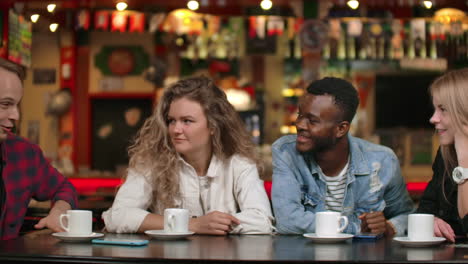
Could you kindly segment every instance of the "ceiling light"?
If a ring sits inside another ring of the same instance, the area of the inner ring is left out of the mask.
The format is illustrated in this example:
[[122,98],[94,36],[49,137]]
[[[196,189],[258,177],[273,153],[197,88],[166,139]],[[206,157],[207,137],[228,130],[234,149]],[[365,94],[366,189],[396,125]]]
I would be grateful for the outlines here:
[[432,1],[430,0],[425,0],[423,1],[423,5],[424,5],[426,9],[431,9],[433,5]]
[[36,23],[38,20],[40,16],[39,14],[32,14],[30,18],[33,23]]
[[271,9],[271,8],[273,4],[271,0],[262,0],[260,4],[260,5],[263,10],[267,10]]
[[434,17],[435,20],[444,24],[449,24],[456,21],[461,21],[465,19],[466,15],[464,11],[458,9],[450,8],[444,8],[435,12]]
[[191,0],[187,2],[187,6],[190,10],[194,10],[193,11],[198,9],[199,8],[199,4],[198,1],[194,0]]
[[122,11],[124,10],[128,7],[127,3],[123,2],[119,2],[116,4],[116,8],[118,11]]
[[50,12],[50,13],[54,12],[55,8],[56,8],[56,4],[48,4],[47,7],[48,12]]
[[51,32],[55,32],[57,29],[59,25],[57,23],[53,23],[49,25],[49,28]]
[[349,0],[347,3],[348,6],[352,9],[357,9],[359,6],[359,1],[357,0]]

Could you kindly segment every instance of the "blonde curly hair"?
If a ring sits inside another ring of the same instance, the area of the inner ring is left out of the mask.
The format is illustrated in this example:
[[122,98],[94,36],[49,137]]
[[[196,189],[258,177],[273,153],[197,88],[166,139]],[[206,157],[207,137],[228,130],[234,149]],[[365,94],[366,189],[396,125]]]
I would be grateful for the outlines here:
[[208,126],[213,132],[211,139],[213,152],[220,160],[225,160],[236,154],[256,162],[260,175],[263,169],[254,144],[239,115],[228,101],[225,93],[206,77],[192,77],[177,82],[165,90],[151,117],[148,118],[137,134],[133,145],[129,146],[129,168],[137,170],[142,176],[150,172],[149,176],[153,189],[153,204],[161,210],[175,206],[176,199],[180,198],[179,181],[178,173],[180,169],[178,160],[179,156],[171,142],[168,131],[168,114],[171,103],[176,99],[185,98],[199,103],[202,107],[208,122]]

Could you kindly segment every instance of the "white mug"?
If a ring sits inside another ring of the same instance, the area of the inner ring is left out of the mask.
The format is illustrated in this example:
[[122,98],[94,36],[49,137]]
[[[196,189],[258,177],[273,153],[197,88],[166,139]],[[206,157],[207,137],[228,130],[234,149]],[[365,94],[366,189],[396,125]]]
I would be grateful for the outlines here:
[[[335,236],[346,228],[348,224],[348,218],[345,216],[341,216],[340,212],[333,212],[328,211],[324,212],[317,212],[315,222],[316,220],[316,232],[317,236],[322,236],[326,237]],[[343,224],[344,225],[340,226],[341,219],[343,219]]]
[[188,232],[189,216],[189,211],[186,209],[173,208],[169,208],[164,210],[164,231],[167,233],[173,233]]
[[[61,214],[59,220],[61,227],[66,230],[69,235],[77,235],[81,236],[90,235],[92,232],[92,211],[88,210],[67,210],[67,214]],[[63,222],[63,218],[67,218],[69,224],[65,225]]]
[[434,215],[430,214],[408,214],[408,236],[409,240],[420,241],[431,240],[434,236]]

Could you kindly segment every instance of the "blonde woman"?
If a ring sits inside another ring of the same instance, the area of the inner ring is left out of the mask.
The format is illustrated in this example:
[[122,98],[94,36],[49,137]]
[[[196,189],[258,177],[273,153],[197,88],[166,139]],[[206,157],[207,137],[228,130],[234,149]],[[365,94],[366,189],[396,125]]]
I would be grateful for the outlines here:
[[102,215],[108,231],[121,233],[163,229],[163,212],[165,208],[187,208],[191,214],[189,229],[200,234],[224,235],[230,233],[270,233],[272,229],[272,215],[269,201],[258,173],[259,164],[254,145],[239,116],[227,100],[226,95],[206,77],[196,77],[179,81],[165,91],[153,114],[145,123],[137,135],[135,142],[129,149],[130,160],[128,174],[123,185],[119,190],[112,207]]
[[440,148],[433,164],[433,177],[426,189],[420,202],[418,212],[434,214],[436,216],[434,230],[436,236],[443,237],[454,243],[456,236],[465,237],[468,232],[468,180],[468,136],[468,68],[448,72],[435,80],[430,87],[434,108],[434,113],[430,119],[435,128],[440,140]]

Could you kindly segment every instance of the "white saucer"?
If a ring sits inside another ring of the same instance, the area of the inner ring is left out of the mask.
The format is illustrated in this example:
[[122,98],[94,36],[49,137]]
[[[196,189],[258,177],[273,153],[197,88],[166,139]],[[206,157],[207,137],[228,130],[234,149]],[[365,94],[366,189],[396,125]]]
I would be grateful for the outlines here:
[[350,234],[340,233],[335,236],[317,236],[316,233],[307,233],[303,235],[303,236],[310,239],[315,242],[324,243],[335,243],[344,241],[349,239],[353,237],[355,235]]
[[186,232],[182,232],[168,233],[163,230],[148,230],[144,233],[154,238],[165,240],[169,240],[185,238],[194,234],[194,232],[190,231]]
[[101,233],[94,233],[94,232],[89,235],[69,235],[68,232],[60,232],[58,233],[52,233],[53,236],[58,238],[64,241],[69,242],[80,242],[89,241],[96,238],[102,237],[105,235]]
[[445,241],[446,239],[442,237],[433,237],[432,239],[428,240],[409,240],[409,238],[407,237],[396,237],[392,239],[406,246],[413,247],[422,247],[436,245],[441,243]]

